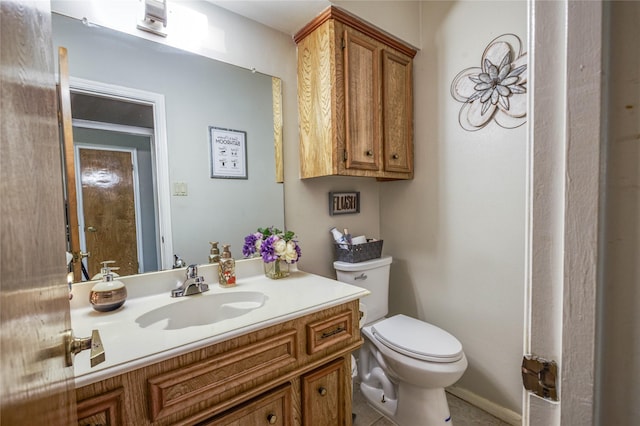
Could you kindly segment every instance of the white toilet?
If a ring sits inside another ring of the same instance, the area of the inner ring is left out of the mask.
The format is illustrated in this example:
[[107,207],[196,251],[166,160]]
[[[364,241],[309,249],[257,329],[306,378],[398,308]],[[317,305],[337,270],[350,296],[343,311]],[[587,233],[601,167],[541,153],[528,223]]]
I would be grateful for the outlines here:
[[389,255],[378,259],[358,263],[334,262],[338,280],[367,289],[372,293],[361,300],[361,310],[364,314],[360,325],[365,342],[360,350],[357,369],[362,393],[371,405],[400,426],[419,426],[448,425],[452,423],[444,388],[454,384],[464,373],[468,364],[460,343],[454,336],[431,324],[403,315],[397,315],[387,318],[390,264],[392,259]]

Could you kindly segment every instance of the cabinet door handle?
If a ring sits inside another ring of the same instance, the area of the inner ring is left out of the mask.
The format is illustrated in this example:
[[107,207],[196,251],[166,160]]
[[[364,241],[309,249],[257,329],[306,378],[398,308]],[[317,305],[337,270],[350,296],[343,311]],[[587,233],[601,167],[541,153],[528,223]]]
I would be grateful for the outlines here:
[[372,150],[367,150],[366,153],[366,155],[370,157],[374,155],[373,154]]
[[322,387],[318,388],[318,393],[322,396],[326,396],[327,394],[327,389],[325,387]]
[[393,154],[392,157],[392,159],[398,159],[399,157],[399,155],[397,154]]
[[268,424],[276,424],[277,420],[277,416],[274,414],[268,414],[267,417]]

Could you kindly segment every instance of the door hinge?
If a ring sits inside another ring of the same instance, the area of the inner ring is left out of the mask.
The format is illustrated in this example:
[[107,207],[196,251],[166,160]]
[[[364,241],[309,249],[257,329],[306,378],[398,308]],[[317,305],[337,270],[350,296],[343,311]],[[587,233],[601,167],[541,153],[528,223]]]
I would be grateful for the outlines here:
[[522,362],[521,371],[524,388],[538,396],[553,401],[558,401],[557,384],[558,369],[556,361],[548,360],[532,355],[524,355]]
[[345,161],[346,162],[348,158],[347,150],[345,149],[343,153],[343,161]]
[[346,45],[344,37],[341,40],[341,46],[343,50],[346,48]]

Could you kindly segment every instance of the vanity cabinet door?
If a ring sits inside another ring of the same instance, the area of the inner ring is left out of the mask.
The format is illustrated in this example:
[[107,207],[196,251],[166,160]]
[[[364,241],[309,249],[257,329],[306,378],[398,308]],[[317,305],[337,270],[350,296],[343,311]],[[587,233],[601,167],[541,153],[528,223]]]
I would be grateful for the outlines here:
[[350,392],[346,392],[345,385],[346,376],[345,372],[346,364],[342,357],[302,377],[303,426],[339,426],[351,424],[351,414],[346,412],[351,408]]
[[199,424],[199,426],[263,426],[274,425],[287,426],[292,425],[292,406],[291,385],[287,384],[236,408],[228,412]]
[[117,426],[124,425],[122,412],[123,406],[123,399],[124,391],[122,387],[118,389],[89,398],[78,402],[77,407],[78,426]]

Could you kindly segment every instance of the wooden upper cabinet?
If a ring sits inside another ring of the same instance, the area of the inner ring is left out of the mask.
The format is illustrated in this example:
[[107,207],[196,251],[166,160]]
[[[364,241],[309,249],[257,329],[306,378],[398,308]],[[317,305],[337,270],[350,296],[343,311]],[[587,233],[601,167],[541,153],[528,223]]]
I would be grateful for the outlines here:
[[409,46],[338,8],[331,6],[294,36],[298,49],[298,96],[300,128],[300,162],[301,178],[335,175],[375,177],[382,180],[393,179],[411,179],[413,175],[413,126],[412,61],[417,51]]
[[379,76],[380,62],[380,48],[377,44],[347,29],[344,33],[344,54],[345,104],[345,131],[346,169],[372,170],[376,171],[380,170],[380,113],[379,109],[380,101],[380,80]]
[[384,51],[382,63],[383,69],[383,91],[382,108],[384,121],[383,125],[384,131],[383,137],[384,143],[384,170],[388,172],[398,172],[412,174],[413,170],[413,154],[412,144],[413,140],[412,105],[412,62],[409,58]]

